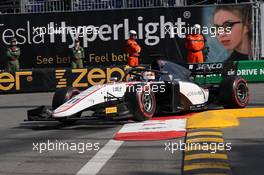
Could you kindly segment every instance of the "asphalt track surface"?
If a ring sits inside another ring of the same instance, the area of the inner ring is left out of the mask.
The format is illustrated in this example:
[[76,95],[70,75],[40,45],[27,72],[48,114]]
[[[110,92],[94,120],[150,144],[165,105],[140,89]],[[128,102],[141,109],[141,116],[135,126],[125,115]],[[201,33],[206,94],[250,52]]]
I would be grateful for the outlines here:
[[[170,175],[181,174],[183,154],[181,150],[172,152],[165,149],[165,144],[183,142],[184,138],[178,139],[158,141],[122,142],[114,142],[114,145],[106,146],[111,140],[116,132],[121,129],[123,122],[91,123],[85,121],[81,121],[71,126],[66,126],[57,122],[22,122],[26,117],[26,110],[42,105],[50,105],[53,93],[35,93],[33,94],[1,95],[0,100],[0,175],[68,175],[81,174],[81,169],[88,174],[97,169],[99,175],[148,175],[152,174],[159,175]],[[239,127],[224,129],[224,137],[226,142],[231,142],[232,146],[232,150],[228,152],[229,162],[230,162],[233,174],[244,175],[255,175],[263,174],[264,150],[264,118],[251,118],[249,119],[241,119],[241,124]],[[83,153],[82,145],[79,149],[69,151],[63,150],[44,151],[40,154],[39,144],[50,142],[55,144],[59,142],[76,145],[82,143],[88,145],[88,149]],[[251,94],[250,99],[250,107],[264,107],[264,84],[251,84],[250,87]],[[98,146],[101,150],[107,147],[107,152],[113,152],[108,158],[98,156]],[[82,169],[85,165],[86,169]],[[95,164],[88,164],[92,162]]]

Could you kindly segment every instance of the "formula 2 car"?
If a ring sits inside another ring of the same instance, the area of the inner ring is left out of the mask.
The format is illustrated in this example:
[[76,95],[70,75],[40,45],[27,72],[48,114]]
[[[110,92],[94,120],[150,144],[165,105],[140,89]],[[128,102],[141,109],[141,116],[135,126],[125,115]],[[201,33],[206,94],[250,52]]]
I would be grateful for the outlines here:
[[[121,82],[112,82],[102,85],[95,85],[81,92],[78,89],[70,87],[57,90],[54,95],[52,103],[52,110],[43,106],[39,108],[28,111],[28,120],[43,120],[48,119],[57,120],[63,122],[73,122],[80,119],[88,119],[94,117],[131,118],[137,121],[144,121],[156,115],[160,115],[172,114],[185,111],[200,110],[206,109],[209,104],[214,104],[228,108],[243,108],[248,104],[249,96],[247,83],[242,77],[236,76],[230,76],[223,78],[220,84],[216,85],[199,85],[192,80],[192,72],[182,66],[166,60],[155,60],[149,68],[145,67],[139,67],[128,69],[125,76]],[[87,111],[92,111],[92,116],[82,116],[82,112]]]

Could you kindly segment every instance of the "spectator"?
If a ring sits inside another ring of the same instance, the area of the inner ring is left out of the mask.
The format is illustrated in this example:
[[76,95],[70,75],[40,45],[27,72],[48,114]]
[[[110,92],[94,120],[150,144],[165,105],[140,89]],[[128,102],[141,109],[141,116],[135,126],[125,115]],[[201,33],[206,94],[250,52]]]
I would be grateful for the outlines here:
[[71,50],[71,62],[72,68],[83,68],[83,62],[82,58],[83,60],[85,56],[84,49],[80,46],[80,42],[79,39],[77,39],[76,38],[75,43],[74,47]]
[[10,43],[10,47],[7,49],[7,53],[5,54],[7,54],[8,62],[8,71],[10,72],[14,72],[19,70],[20,69],[19,60],[19,59],[21,52],[19,47],[17,47],[17,40],[14,38],[13,38]]

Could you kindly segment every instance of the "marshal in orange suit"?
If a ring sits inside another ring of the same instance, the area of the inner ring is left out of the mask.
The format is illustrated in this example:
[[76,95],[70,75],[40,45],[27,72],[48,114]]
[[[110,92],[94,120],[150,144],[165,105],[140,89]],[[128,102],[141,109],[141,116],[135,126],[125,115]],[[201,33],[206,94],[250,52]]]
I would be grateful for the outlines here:
[[203,35],[199,34],[199,32],[198,32],[200,29],[201,28],[199,24],[195,24],[193,29],[194,29],[192,33],[186,37],[186,47],[188,52],[187,57],[187,62],[190,63],[203,63],[204,61],[203,50],[205,46],[205,39]]
[[136,31],[132,30],[131,29],[129,33],[130,37],[127,41],[125,46],[125,50],[128,55],[127,64],[127,65],[131,67],[135,67],[138,66],[139,62],[138,56],[139,58],[139,53],[141,52],[141,48],[137,42],[136,41],[137,34]]

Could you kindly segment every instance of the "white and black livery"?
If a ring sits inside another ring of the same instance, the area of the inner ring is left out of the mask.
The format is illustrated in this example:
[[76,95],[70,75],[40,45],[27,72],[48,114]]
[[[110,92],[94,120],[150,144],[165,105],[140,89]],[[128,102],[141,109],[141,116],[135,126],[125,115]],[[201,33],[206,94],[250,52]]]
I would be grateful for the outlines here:
[[[173,113],[207,109],[207,105],[214,104],[228,108],[243,108],[248,104],[249,98],[248,86],[246,80],[238,76],[230,76],[223,78],[220,84],[216,85],[199,85],[193,81],[191,72],[187,69],[175,63],[165,60],[155,60],[149,68],[145,67],[138,67],[127,70],[123,81],[109,83],[102,85],[95,85],[81,92],[78,89],[70,87],[57,90],[54,95],[52,103],[52,109],[50,110],[43,106],[39,108],[28,111],[28,120],[57,120],[63,122],[73,122],[82,119],[90,119],[95,117],[108,118],[131,118],[136,121],[143,121],[158,115],[175,114]],[[92,116],[82,116],[83,111],[92,111]]]

